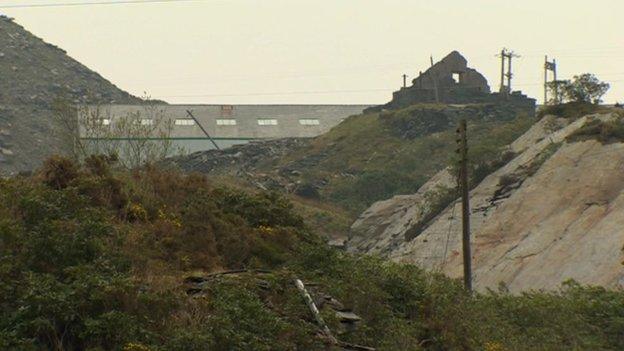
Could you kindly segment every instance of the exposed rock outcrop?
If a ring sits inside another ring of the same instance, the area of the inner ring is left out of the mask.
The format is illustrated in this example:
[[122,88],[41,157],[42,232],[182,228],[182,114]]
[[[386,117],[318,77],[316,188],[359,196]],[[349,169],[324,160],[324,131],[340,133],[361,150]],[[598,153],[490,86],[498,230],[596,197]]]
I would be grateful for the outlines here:
[[[567,121],[551,117],[546,117],[509,147],[519,153],[516,158],[484,179],[471,193],[474,282],[478,289],[497,288],[501,282],[512,291],[532,289],[556,289],[566,279],[574,279],[582,283],[615,287],[624,283],[623,255],[624,233],[621,229],[624,221],[624,142],[604,144],[592,139],[567,143],[565,139],[592,119],[609,120],[617,117],[611,114],[584,116],[564,127]],[[449,184],[450,175],[444,170],[415,195],[401,196],[375,204],[354,223],[352,236],[348,243],[349,250],[382,254],[394,260],[413,262],[432,270],[438,270],[454,277],[462,276],[460,204],[457,200],[426,223],[417,223],[427,209],[424,194],[438,184]],[[417,224],[423,228],[410,241],[405,234]]]

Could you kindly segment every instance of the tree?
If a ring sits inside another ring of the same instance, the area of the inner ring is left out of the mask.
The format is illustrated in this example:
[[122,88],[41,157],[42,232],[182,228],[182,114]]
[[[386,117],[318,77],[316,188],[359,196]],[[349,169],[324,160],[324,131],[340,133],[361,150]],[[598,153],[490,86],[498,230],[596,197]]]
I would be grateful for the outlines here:
[[[563,96],[567,101],[592,103],[596,104],[600,103],[603,95],[607,92],[610,87],[608,83],[600,81],[595,75],[588,73],[576,76],[571,80],[558,81],[550,83],[552,92],[556,91]],[[559,100],[558,102],[563,102],[563,100]]]
[[61,127],[60,133],[68,143],[69,153],[75,161],[81,161],[92,155],[116,155],[121,165],[127,168],[134,168],[147,163],[155,163],[170,155],[184,153],[183,149],[174,145],[171,140],[173,128],[173,121],[166,119],[157,107],[157,103],[148,98],[143,98],[146,102],[139,111],[128,113],[124,115],[111,115],[110,109],[97,105],[73,105],[68,100],[58,99],[54,102],[55,116]]
[[566,97],[565,94],[565,87],[571,84],[570,80],[554,80],[556,81],[551,81],[547,83],[547,88],[549,91],[550,101],[549,99],[548,104],[552,104],[555,105],[564,102]]

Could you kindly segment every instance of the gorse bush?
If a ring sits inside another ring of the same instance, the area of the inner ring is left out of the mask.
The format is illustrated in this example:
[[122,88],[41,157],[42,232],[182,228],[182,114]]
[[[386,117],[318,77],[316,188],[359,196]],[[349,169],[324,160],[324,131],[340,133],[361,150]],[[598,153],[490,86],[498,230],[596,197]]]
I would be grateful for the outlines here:
[[[83,168],[57,157],[34,177],[0,180],[0,350],[118,350],[129,351],[194,350],[323,350],[328,349],[292,280],[302,278],[324,294],[330,294],[364,319],[358,329],[338,335],[341,340],[388,350],[619,350],[624,348],[624,292],[580,286],[570,281],[560,292],[511,295],[504,293],[468,294],[457,281],[407,265],[385,262],[377,258],[352,255],[329,248],[316,238],[288,202],[273,193],[245,193],[231,188],[215,187],[201,176],[163,172],[152,168],[120,173],[111,169],[106,158],[92,158]],[[208,272],[231,268],[261,268],[273,271],[260,277],[251,273],[213,278],[205,284],[201,295],[189,297],[181,286],[185,276],[198,271]],[[338,319],[325,308],[321,311],[333,331],[340,331]]]
[[[160,172],[154,169],[118,174],[110,170],[105,158],[90,158],[83,169],[66,159],[56,157],[49,160],[33,179],[11,179],[0,183],[0,264],[2,320],[0,324],[0,348],[73,350],[93,348],[118,349],[128,342],[144,343],[154,339],[159,332],[154,323],[171,318],[183,300],[178,290],[166,285],[166,277],[188,269],[206,270],[249,267],[273,268],[283,263],[293,251],[294,245],[307,235],[301,218],[292,213],[288,203],[274,194],[243,194],[231,189],[215,189],[202,177]],[[153,286],[145,286],[141,279],[157,280],[156,274],[165,281]]]

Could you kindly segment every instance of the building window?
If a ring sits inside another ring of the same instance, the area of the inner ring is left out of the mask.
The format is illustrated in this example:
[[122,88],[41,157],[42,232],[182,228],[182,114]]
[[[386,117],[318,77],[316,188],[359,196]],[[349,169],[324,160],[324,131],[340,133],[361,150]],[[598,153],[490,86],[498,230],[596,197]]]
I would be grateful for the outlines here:
[[317,119],[300,119],[299,122],[302,125],[313,126],[320,125],[320,121]]
[[100,120],[101,125],[107,126],[111,124],[111,119],[109,118],[104,118]]
[[453,72],[455,73],[452,73],[452,79],[453,79],[455,83],[460,83],[461,81],[461,73],[457,72]]
[[155,122],[151,119],[141,119],[140,121],[140,125],[147,126],[153,125],[153,122]]
[[275,119],[257,119],[258,125],[265,126],[271,126],[279,124],[277,123],[279,122]]
[[232,126],[237,125],[237,121],[234,119],[218,119],[217,118],[216,123],[218,126]]
[[192,119],[176,119],[174,123],[175,125],[180,126],[191,126],[195,125],[195,121]]

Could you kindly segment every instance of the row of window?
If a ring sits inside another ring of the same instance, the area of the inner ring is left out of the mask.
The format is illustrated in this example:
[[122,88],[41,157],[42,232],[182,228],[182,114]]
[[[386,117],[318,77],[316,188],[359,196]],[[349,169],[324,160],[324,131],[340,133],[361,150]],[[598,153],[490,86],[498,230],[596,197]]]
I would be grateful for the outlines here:
[[[216,119],[216,125],[221,126],[234,126],[238,124],[236,119]],[[177,126],[191,126],[195,125],[195,121],[192,119],[183,118],[185,119],[176,119],[173,123]],[[278,119],[258,119],[257,121],[258,125],[265,126],[273,126],[278,125]],[[299,122],[301,125],[312,126],[320,125],[320,121],[317,119],[300,119]],[[140,124],[145,126],[149,125],[153,125],[154,121],[151,119],[141,119]],[[107,118],[101,120],[101,124],[106,126],[111,124],[111,119]]]

